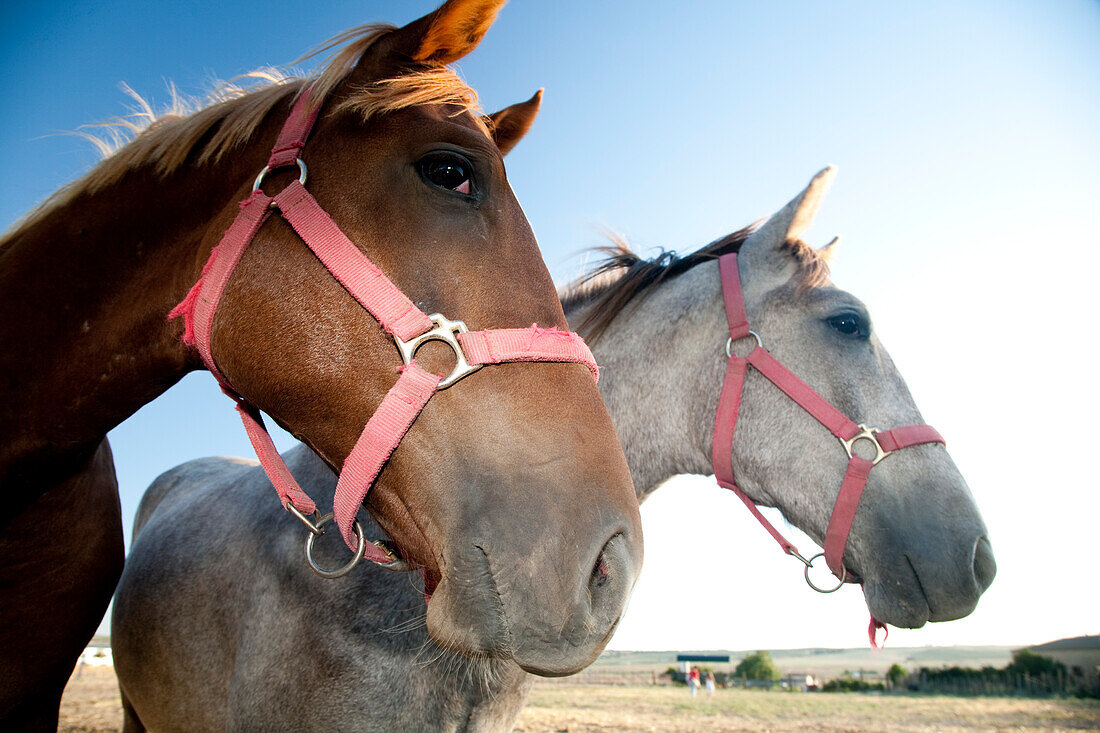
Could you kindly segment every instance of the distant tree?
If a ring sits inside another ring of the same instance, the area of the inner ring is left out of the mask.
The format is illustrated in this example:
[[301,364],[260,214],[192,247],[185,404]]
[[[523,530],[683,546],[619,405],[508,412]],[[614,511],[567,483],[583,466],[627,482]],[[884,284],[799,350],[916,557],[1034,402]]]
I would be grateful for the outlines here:
[[758,651],[745,657],[735,668],[734,676],[755,680],[777,681],[781,679],[781,675],[767,651]]
[[886,674],[887,679],[890,681],[892,686],[897,687],[908,677],[908,673],[900,664],[894,663],[889,669]]
[[1059,670],[1065,672],[1065,665],[1053,659],[1035,653],[1026,649],[1022,649],[1013,653],[1013,662],[1006,667],[1006,671],[1013,674],[1021,674],[1038,675],[1044,673],[1055,673]]

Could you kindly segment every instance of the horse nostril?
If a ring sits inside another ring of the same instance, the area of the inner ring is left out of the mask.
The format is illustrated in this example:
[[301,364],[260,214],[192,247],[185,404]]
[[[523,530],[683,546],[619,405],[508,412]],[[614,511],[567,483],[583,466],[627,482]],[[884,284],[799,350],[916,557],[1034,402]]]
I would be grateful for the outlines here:
[[625,576],[629,575],[629,566],[628,554],[625,547],[625,539],[621,533],[617,533],[605,543],[592,568],[588,581],[588,588],[594,608],[600,608],[611,602],[611,598],[617,594],[613,591],[621,585],[628,587],[632,585]]
[[990,542],[986,537],[982,536],[977,541],[974,554],[974,577],[982,593],[991,585],[996,573],[996,566]]
[[594,588],[599,588],[604,586],[608,581],[609,572],[608,567],[601,554],[592,572],[592,576],[590,582],[590,586]]

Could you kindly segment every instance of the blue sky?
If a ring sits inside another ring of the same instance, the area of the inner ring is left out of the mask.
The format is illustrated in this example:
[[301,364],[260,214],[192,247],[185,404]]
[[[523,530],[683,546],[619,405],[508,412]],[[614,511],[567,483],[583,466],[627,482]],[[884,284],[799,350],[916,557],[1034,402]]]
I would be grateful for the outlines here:
[[[1100,3],[1079,1],[950,3],[538,2],[512,0],[480,47],[458,66],[490,111],[547,89],[542,112],[528,138],[508,157],[509,176],[558,283],[579,272],[582,250],[600,243],[603,227],[623,232],[638,246],[689,250],[777,210],[828,162],[841,171],[808,239],[817,245],[844,234],[835,280],[868,303],[879,330],[929,422],[941,430],[984,512],[1000,567],[997,580],[970,619],[892,635],[893,644],[1026,643],[1100,631],[1091,538],[1100,508],[1100,482],[1091,466],[1098,400],[1088,381],[1096,363],[1093,258],[1100,239]],[[263,65],[284,66],[318,43],[349,27],[373,20],[404,23],[433,9],[435,2],[317,3],[306,14],[289,2],[126,2],[5,4],[0,13],[4,177],[0,226],[4,226],[97,161],[89,144],[61,133],[126,112],[120,81],[163,105],[169,80],[187,94]],[[703,478],[670,481],[643,507],[648,563],[613,648],[857,646],[864,642],[865,612],[855,589],[822,598],[803,587],[799,573],[734,499]],[[203,454],[251,454],[230,405],[205,374],[191,376],[112,432],[127,524],[145,487],[160,471]],[[701,549],[689,565],[672,559],[689,540]],[[685,621],[687,608],[713,609]]]

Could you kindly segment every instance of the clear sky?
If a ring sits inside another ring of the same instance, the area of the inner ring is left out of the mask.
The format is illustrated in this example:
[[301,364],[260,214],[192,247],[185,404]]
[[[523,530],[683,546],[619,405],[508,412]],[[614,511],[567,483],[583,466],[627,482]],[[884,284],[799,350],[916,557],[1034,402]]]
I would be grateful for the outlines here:
[[[808,239],[817,245],[844,234],[835,280],[868,303],[878,328],[930,424],[942,431],[986,518],[999,566],[998,577],[971,618],[891,635],[891,644],[1023,644],[1100,631],[1100,595],[1094,558],[1100,482],[1091,466],[1097,450],[1095,255],[1100,239],[1100,4],[1083,0],[891,3],[851,2],[784,3],[512,0],[480,47],[458,66],[491,111],[547,88],[542,112],[528,138],[508,157],[509,176],[558,283],[574,276],[604,227],[623,232],[641,249],[657,246],[687,251],[777,210],[827,163],[841,171]],[[5,3],[0,11],[0,69],[3,73],[0,226],[4,226],[97,161],[89,144],[61,133],[126,112],[120,81],[163,105],[168,80],[189,94],[262,65],[284,66],[320,41],[368,20],[404,23],[433,9],[435,1],[313,3],[307,12],[285,0],[180,3],[103,0],[93,3]],[[818,597],[735,498],[700,476],[672,480],[643,507],[647,564],[613,649],[854,647],[865,643],[866,612],[858,589]],[[157,474],[185,460],[209,454],[252,455],[239,423],[207,374],[192,375],[111,433],[127,526],[144,489]]]

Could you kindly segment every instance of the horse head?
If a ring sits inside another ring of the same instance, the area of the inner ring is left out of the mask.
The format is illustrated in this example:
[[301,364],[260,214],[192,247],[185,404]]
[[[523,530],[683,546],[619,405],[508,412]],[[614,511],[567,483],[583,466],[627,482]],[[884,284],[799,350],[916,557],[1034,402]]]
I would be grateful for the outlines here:
[[[432,590],[426,622],[440,644],[468,655],[510,658],[532,673],[568,674],[591,662],[610,638],[641,564],[641,540],[636,501],[618,440],[589,369],[579,363],[495,363],[434,394],[394,451],[366,499],[369,508],[395,542],[407,564],[422,566]],[[308,190],[350,240],[419,308],[461,321],[470,329],[568,329],[530,227],[508,183],[502,157],[528,129],[541,96],[486,117],[477,112],[474,93],[446,66],[474,49],[504,3],[451,0],[429,15],[401,28],[380,27],[345,38],[348,43],[309,90],[321,108],[298,169],[271,172],[262,185],[273,194],[309,168]],[[272,216],[250,244],[223,293],[209,340],[220,371],[235,390],[302,440],[336,470],[342,467],[402,366],[393,339],[349,294],[287,224]],[[291,99],[262,124],[257,145],[240,155],[235,169],[258,168]],[[431,340],[416,353],[416,363],[431,374],[448,375],[459,354]],[[231,200],[207,231],[204,253],[219,239],[239,208]]]
[[[744,240],[737,254],[748,320],[770,354],[838,410],[856,422],[884,429],[923,423],[919,410],[873,327],[868,309],[858,298],[832,284],[826,262],[837,247],[835,238],[824,250],[813,250],[799,238],[809,227],[835,172],[831,167],[821,172],[800,195]],[[932,441],[877,456],[877,440],[857,440],[848,448],[866,460],[879,460],[870,471],[845,547],[841,544],[845,570],[861,582],[873,617],[903,627],[918,627],[929,621],[949,621],[969,614],[995,575],[995,565],[984,525],[966,483],[942,443]],[[818,420],[752,368],[746,380],[733,446],[733,468],[743,491],[758,502],[779,507],[787,519],[824,545],[841,477],[845,476],[850,457]]]
[[[834,175],[827,168],[795,199],[756,230],[741,230],[684,257],[668,254],[647,262],[622,247],[564,299],[571,321],[588,336],[605,373],[601,386],[618,428],[641,498],[674,473],[716,473],[723,484],[740,492],[746,503],[777,507],[786,519],[826,546],[826,559],[838,578],[861,582],[874,618],[905,628],[969,615],[996,572],[985,527],[966,483],[935,432],[924,425],[912,397],[875,331],[866,305],[831,282],[827,263],[837,244],[816,251],[801,239]],[[738,290],[744,314],[727,313],[727,299]]]

